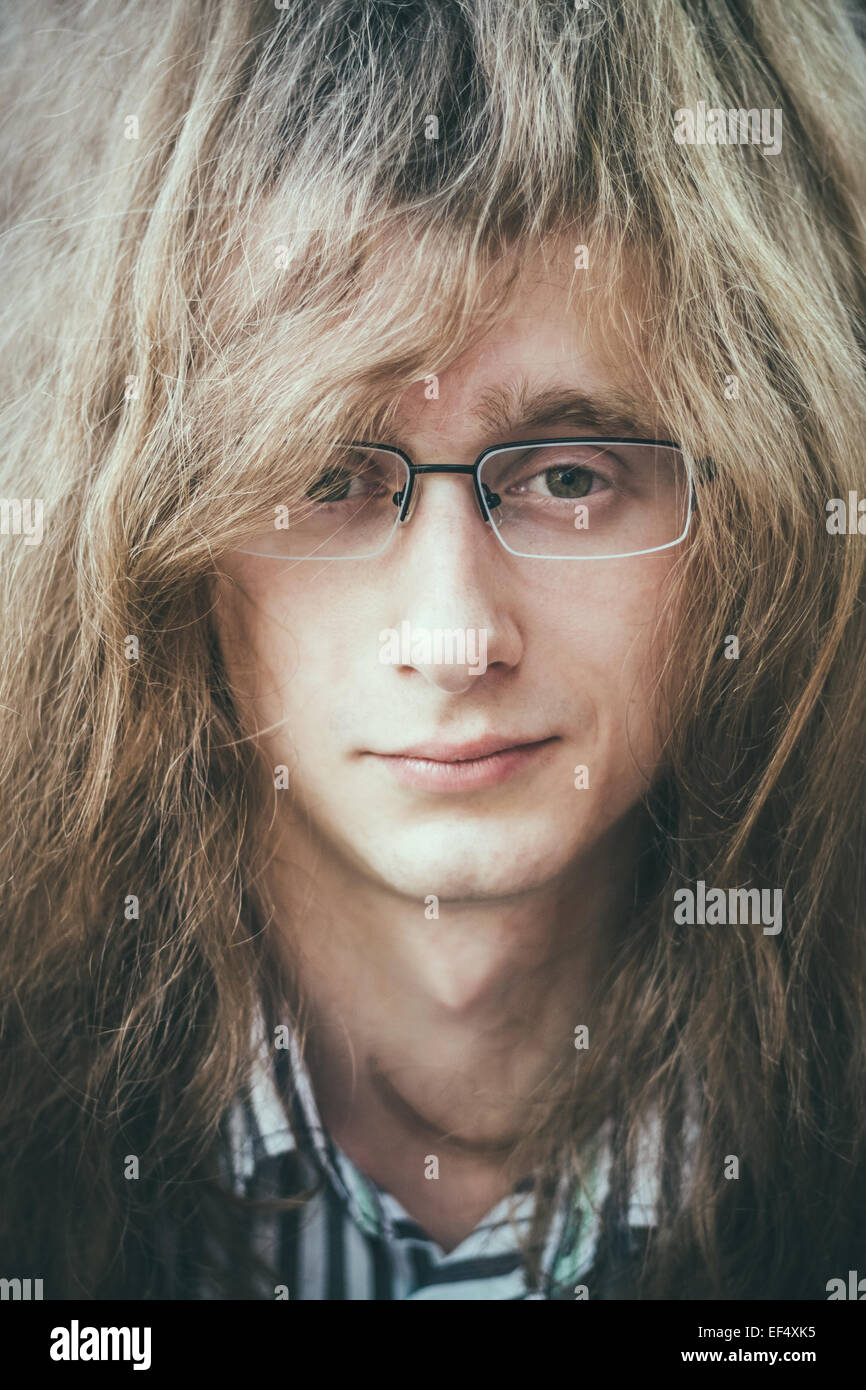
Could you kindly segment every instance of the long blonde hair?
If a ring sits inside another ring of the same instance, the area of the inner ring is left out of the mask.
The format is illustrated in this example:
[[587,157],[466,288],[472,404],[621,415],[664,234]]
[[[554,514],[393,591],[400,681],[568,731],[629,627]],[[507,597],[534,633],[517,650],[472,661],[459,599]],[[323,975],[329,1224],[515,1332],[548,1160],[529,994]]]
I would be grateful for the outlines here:
[[[670,1202],[644,1263],[617,1286],[660,1296],[823,1296],[826,1279],[849,1268],[864,1231],[866,1088],[866,794],[866,541],[827,533],[826,500],[865,492],[864,44],[840,0],[550,0],[423,0],[398,6],[348,0],[167,0],[155,6],[53,0],[32,32],[26,8],[5,16],[5,248],[3,494],[44,502],[42,543],[4,534],[0,693],[3,1092],[0,1113],[0,1245],[8,1272],[41,1276],[51,1297],[140,1293],[157,1219],[188,1226],[223,1217],[231,1241],[237,1212],[218,1184],[225,1112],[249,1074],[253,1012],[264,995],[269,1020],[282,1018],[262,853],[274,808],[224,674],[211,623],[211,578],[220,553],[305,488],[316,451],[389,408],[402,389],[450,361],[502,307],[509,285],[490,270],[574,227],[589,250],[591,284],[632,287],[625,330],[675,437],[713,467],[699,475],[699,525],[675,572],[660,690],[672,713],[664,769],[646,801],[652,822],[639,903],[593,1024],[593,1048],[562,1068],[541,1113],[527,1118],[527,1145],[552,1172],[613,1114],[627,1155],[649,1105],[657,1106],[668,1148],[676,1148],[687,1078],[696,1078],[702,1121],[689,1196]],[[702,877],[708,883],[782,888],[783,932],[676,926],[672,893]],[[783,112],[782,149],[675,141],[674,111],[707,105]],[[244,1260],[232,1262],[229,1291],[245,1288]],[[139,1181],[124,1180],[128,1155],[139,1157]],[[727,1156],[740,1159],[739,1181],[725,1179]],[[375,269],[400,264],[385,288]]]

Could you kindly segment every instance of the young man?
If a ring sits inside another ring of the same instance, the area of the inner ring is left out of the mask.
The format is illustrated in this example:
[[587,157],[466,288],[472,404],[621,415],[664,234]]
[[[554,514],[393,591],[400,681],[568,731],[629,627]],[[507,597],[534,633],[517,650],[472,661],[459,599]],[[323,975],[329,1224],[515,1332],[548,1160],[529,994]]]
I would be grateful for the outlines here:
[[[482,517],[467,474],[422,475],[410,522],[400,527],[387,482],[397,456],[351,453],[321,513],[260,535],[223,561],[219,622],[226,664],[269,767],[287,769],[292,797],[280,816],[280,848],[271,873],[273,897],[308,1009],[310,1064],[321,1123],[344,1155],[384,1189],[398,1230],[413,1221],[407,1249],[393,1248],[396,1288],[421,1297],[461,1279],[474,1297],[508,1297],[524,1290],[516,1241],[497,1231],[488,1256],[479,1234],[511,1187],[501,1163],[557,1069],[580,1066],[575,1033],[633,907],[642,797],[661,758],[654,691],[663,652],[653,644],[654,625],[688,519],[688,479],[681,454],[635,442],[659,434],[626,367],[608,362],[570,299],[572,237],[551,246],[552,265],[524,263],[510,309],[487,337],[438,376],[438,396],[428,400],[423,380],[405,392],[385,439],[423,468],[467,466],[484,451],[509,441],[609,435],[620,444],[543,444],[489,457],[505,498],[496,511],[502,531]],[[358,1269],[315,1268],[306,1297],[373,1296],[363,1259]],[[352,551],[356,532],[367,557],[323,558],[323,550]],[[409,642],[392,657],[387,640],[408,629]],[[480,634],[486,663],[472,662],[472,634]],[[377,507],[391,513],[371,538]],[[417,1293],[412,1256],[427,1273]],[[530,546],[537,554],[509,553],[507,542]]]
[[562,4],[166,3],[163,23],[112,4],[64,6],[49,48],[20,15],[6,19],[10,120],[5,241],[14,291],[7,311],[4,590],[0,675],[5,822],[2,1025],[11,1066],[1,1116],[2,1245],[16,1274],[44,1279],[45,1297],[371,1299],[823,1298],[863,1251],[866,1153],[864,1026],[864,553],[858,521],[864,476],[863,46],[842,4]]

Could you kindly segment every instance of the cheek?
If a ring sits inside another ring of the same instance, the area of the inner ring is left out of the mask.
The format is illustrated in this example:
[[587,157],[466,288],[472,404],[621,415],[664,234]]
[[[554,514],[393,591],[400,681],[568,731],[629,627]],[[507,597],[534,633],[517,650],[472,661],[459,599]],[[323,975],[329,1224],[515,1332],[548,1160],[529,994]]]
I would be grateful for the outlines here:
[[566,684],[591,706],[599,744],[607,750],[605,756],[621,768],[629,758],[629,749],[639,764],[655,761],[663,731],[659,724],[658,680],[665,660],[664,643],[658,621],[664,605],[665,578],[671,566],[667,558],[653,559],[643,556],[640,570],[611,561],[609,569],[592,572],[573,592],[573,601],[563,605],[561,594],[548,593],[548,641],[559,653],[559,669],[566,672]]
[[656,564],[656,575],[646,574],[630,592],[624,594],[620,612],[621,633],[618,642],[619,670],[619,706],[622,727],[630,756],[648,775],[657,764],[667,729],[667,718],[660,695],[659,682],[666,656],[664,626],[659,624],[664,602],[664,579],[670,564]]
[[[345,602],[341,603],[335,567],[308,565],[286,574],[283,566],[274,566],[259,557],[233,556],[231,568],[223,564],[223,576],[215,584],[214,623],[222,655],[238,708],[248,730],[265,729],[282,721],[302,724],[306,715],[323,717],[328,698],[346,678],[346,638],[338,629]],[[262,739],[265,746],[279,750],[287,743],[287,729],[276,729]]]
[[250,730],[265,725],[279,715],[281,691],[293,643],[285,625],[279,621],[281,612],[286,612],[278,601],[273,586],[261,572],[261,563],[240,556],[230,568],[226,565],[215,583],[213,623],[235,701],[245,725]]

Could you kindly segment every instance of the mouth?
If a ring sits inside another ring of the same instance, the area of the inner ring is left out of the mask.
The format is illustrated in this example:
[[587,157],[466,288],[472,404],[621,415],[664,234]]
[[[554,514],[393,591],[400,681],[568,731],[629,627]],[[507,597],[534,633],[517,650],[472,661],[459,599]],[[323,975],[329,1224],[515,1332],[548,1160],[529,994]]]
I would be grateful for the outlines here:
[[495,735],[462,744],[432,742],[414,746],[397,753],[371,754],[402,784],[425,790],[468,790],[494,786],[540,762],[544,755],[559,741],[558,736],[535,739],[512,739]]

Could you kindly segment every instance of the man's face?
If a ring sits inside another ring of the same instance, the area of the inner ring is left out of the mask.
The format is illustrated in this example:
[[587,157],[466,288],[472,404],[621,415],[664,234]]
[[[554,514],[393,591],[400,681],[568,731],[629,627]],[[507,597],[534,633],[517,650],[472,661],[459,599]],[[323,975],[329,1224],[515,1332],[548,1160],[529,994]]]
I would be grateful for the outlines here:
[[[420,901],[432,893],[443,899],[492,900],[547,886],[591,860],[603,837],[637,804],[659,760],[659,733],[652,691],[661,656],[650,641],[665,582],[679,548],[617,560],[533,560],[510,554],[480,517],[469,475],[430,474],[415,478],[419,492],[410,522],[396,531],[382,554],[365,559],[292,561],[233,552],[222,560],[217,619],[226,665],[270,767],[288,765],[292,791],[284,793],[285,827],[302,826],[315,842],[320,873],[330,864]],[[640,388],[615,355],[590,341],[578,303],[568,303],[572,263],[566,254],[561,276],[537,260],[529,262],[497,328],[438,377],[438,398],[428,399],[422,380],[401,397],[397,424],[383,444],[398,445],[418,464],[472,463],[484,447],[517,439],[598,433],[571,416],[530,428],[518,417],[507,431],[494,434],[474,413],[486,393],[517,388],[640,396]],[[395,650],[392,662],[380,660],[385,629],[419,634],[463,630],[471,635],[463,666],[441,660],[449,651]],[[518,751],[472,759],[477,743]],[[397,755],[421,749],[415,760]]]

